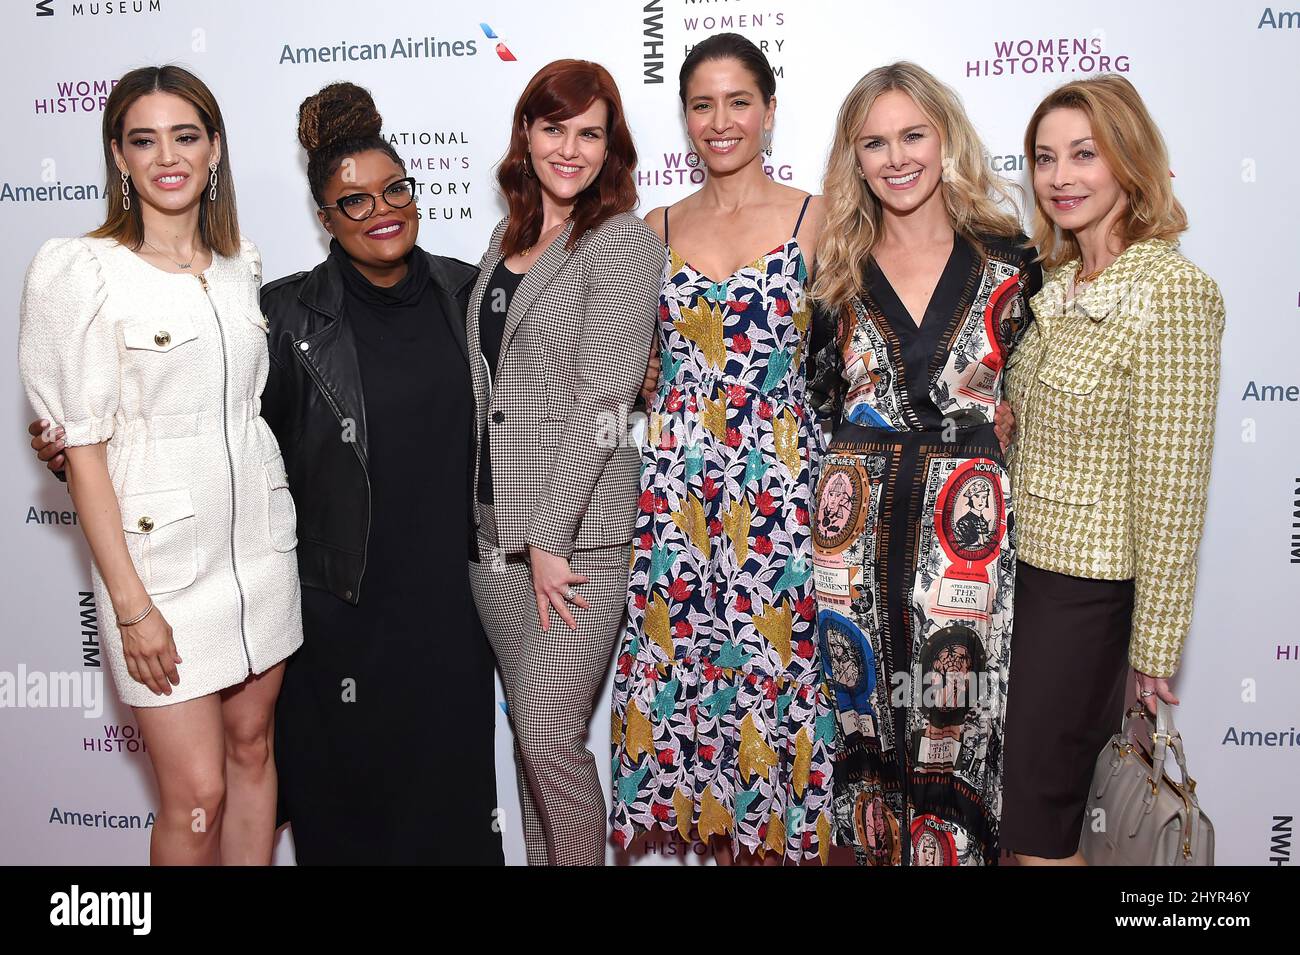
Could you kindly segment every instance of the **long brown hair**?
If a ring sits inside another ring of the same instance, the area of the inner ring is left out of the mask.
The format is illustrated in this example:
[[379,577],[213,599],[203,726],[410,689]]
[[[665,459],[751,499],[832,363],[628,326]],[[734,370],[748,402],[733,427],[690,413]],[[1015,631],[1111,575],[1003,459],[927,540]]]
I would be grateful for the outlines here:
[[[1189,227],[1185,210],[1174,196],[1167,149],[1161,134],[1137,90],[1127,79],[1115,74],[1104,74],[1067,83],[1048,94],[1032,115],[1025,133],[1025,156],[1036,157],[1036,136],[1039,123],[1050,111],[1060,108],[1078,109],[1088,117],[1097,150],[1127,196],[1127,206],[1115,224],[1115,233],[1125,246],[1151,237],[1173,241]],[[1075,235],[1058,229],[1036,200],[1033,227],[1033,240],[1045,268],[1054,268],[1081,255]]]
[[637,158],[618,89],[610,73],[597,63],[574,59],[561,59],[546,65],[535,75],[524,90],[514,110],[510,146],[498,170],[498,182],[508,205],[509,224],[502,240],[502,253],[508,257],[533,245],[540,235],[542,220],[541,191],[537,179],[527,167],[528,126],[538,119],[564,121],[585,112],[599,97],[609,109],[606,130],[607,154],[598,178],[577,197],[568,247],[572,249],[583,235],[614,215],[631,211],[638,204],[634,175]]
[[228,138],[220,109],[211,91],[197,76],[178,66],[167,65],[160,67],[144,67],[131,70],[119,80],[106,101],[102,124],[102,134],[107,180],[107,204],[105,221],[89,236],[113,239],[136,251],[144,241],[140,202],[133,202],[129,211],[122,208],[121,184],[112,147],[115,141],[121,149],[125,116],[132,104],[141,97],[154,92],[171,93],[189,102],[197,111],[209,137],[220,135],[221,155],[217,171],[217,197],[215,201],[207,199],[208,191],[204,188],[199,209],[199,227],[202,241],[212,252],[231,257],[239,252],[240,241]]

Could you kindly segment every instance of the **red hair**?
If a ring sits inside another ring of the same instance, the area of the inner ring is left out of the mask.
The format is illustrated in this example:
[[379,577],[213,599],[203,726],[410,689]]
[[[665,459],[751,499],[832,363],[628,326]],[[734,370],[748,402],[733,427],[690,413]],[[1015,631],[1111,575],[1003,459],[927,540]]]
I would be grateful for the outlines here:
[[607,156],[598,177],[578,196],[573,212],[574,225],[567,245],[571,250],[585,233],[614,215],[631,211],[638,204],[634,176],[637,158],[618,89],[610,73],[597,63],[567,58],[547,64],[529,82],[515,107],[510,145],[496,176],[508,206],[509,224],[502,240],[502,252],[509,257],[536,243],[543,219],[540,185],[532,171],[526,172],[529,124],[539,119],[563,121],[583,113],[599,98],[605,101],[609,113],[606,125]]

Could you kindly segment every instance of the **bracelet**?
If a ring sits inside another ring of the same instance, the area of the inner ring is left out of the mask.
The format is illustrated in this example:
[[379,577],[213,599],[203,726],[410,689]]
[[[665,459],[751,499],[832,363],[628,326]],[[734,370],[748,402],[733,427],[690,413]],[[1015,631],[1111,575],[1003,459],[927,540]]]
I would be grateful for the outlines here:
[[119,628],[137,624],[147,617],[154,609],[154,604],[151,598],[146,609],[131,619],[125,621],[117,617],[117,624]]

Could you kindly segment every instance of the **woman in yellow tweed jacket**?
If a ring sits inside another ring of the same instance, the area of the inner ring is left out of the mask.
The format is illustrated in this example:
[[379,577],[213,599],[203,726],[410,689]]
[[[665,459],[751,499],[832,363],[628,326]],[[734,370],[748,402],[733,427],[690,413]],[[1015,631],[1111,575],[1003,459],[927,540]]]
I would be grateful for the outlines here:
[[1122,77],[1108,75],[1067,83],[1043,100],[1028,125],[1025,154],[1034,156],[1035,240],[1049,274],[1031,304],[1036,320],[1011,360],[1006,384],[1018,427],[1012,470],[1017,512],[1018,553],[1016,641],[1007,714],[1002,844],[1026,863],[1083,863],[1077,850],[1089,782],[1097,754],[1123,718],[1129,664],[1135,672],[1138,697],[1154,710],[1155,697],[1177,704],[1166,680],[1176,672],[1192,612],[1197,550],[1204,523],[1216,411],[1224,305],[1215,282],[1180,253],[1173,242],[1187,228],[1186,214],[1173,195],[1164,141],[1133,86]]

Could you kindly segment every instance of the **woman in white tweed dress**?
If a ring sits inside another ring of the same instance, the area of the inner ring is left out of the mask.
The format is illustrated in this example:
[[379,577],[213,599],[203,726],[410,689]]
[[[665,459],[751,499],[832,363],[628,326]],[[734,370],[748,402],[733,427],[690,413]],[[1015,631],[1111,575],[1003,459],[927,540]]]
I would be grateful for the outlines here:
[[106,222],[88,237],[46,241],[27,272],[21,309],[19,361],[26,392],[39,416],[64,430],[69,488],[93,556],[93,578],[104,642],[120,697],[133,707],[157,774],[161,803],[152,835],[151,860],[156,863],[268,863],[273,842],[276,783],[271,750],[271,719],[284,659],[302,643],[294,511],[277,442],[258,412],[269,361],[259,301],[260,259],[253,245],[239,237],[229,163],[222,160],[225,131],[217,103],[199,79],[176,67],[134,69],[117,84],[104,109],[104,149],[114,182]]

